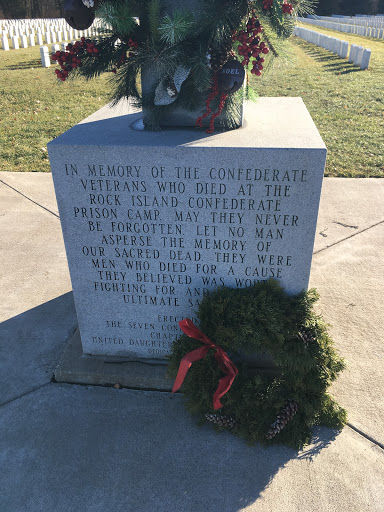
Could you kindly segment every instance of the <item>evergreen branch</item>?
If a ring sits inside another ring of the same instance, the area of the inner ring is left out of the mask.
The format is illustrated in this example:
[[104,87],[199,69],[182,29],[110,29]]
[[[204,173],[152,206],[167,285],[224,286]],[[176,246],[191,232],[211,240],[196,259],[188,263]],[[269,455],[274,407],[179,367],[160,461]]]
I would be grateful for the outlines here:
[[227,99],[222,112],[221,116],[218,118],[219,120],[220,127],[225,130],[231,130],[239,128],[241,126],[242,110],[244,107],[243,103],[244,95],[244,91],[242,87],[241,89],[234,94],[230,94]]
[[125,35],[131,35],[137,26],[131,7],[128,3],[118,3],[108,0],[104,0],[100,5],[96,13],[97,17],[101,18],[103,24],[112,27],[112,32],[116,34]]
[[277,22],[282,23],[284,18],[281,4],[281,0],[273,0],[273,2],[272,7],[270,12],[271,14],[271,18],[275,18]]
[[272,55],[276,58],[280,56],[276,47],[272,42],[270,38],[268,37],[267,33],[263,28],[263,38],[266,43],[267,43],[268,47],[272,53]]
[[159,36],[159,23],[160,13],[161,9],[160,0],[150,0],[148,7],[148,21],[150,33],[153,40],[154,41],[158,40]]
[[221,48],[237,29],[248,13],[248,0],[206,0],[203,5],[204,16],[201,15],[197,21],[197,35],[207,41],[207,47],[217,48]]
[[207,57],[205,49],[201,45],[196,52],[190,60],[191,66],[191,78],[194,82],[197,91],[205,91],[209,89],[211,82],[211,71],[207,65]]
[[291,0],[294,8],[295,14],[295,15],[300,17],[306,15],[310,14],[314,14],[316,6],[317,6],[318,2],[318,0]]
[[82,76],[88,79],[94,78],[111,69],[111,66],[117,63],[123,51],[126,53],[127,47],[125,46],[116,45],[116,36],[110,36],[112,37],[101,38],[97,40],[97,46],[99,50],[97,56],[84,53],[81,57],[82,62],[82,66],[77,68],[71,75],[74,76]]
[[172,15],[167,15],[163,18],[159,27],[160,38],[167,44],[172,45],[179,42],[188,37],[194,24],[194,18],[191,12],[186,10],[175,10]]
[[120,99],[130,97],[136,100],[141,100],[141,93],[138,88],[138,79],[141,69],[141,64],[140,60],[136,55],[128,58],[126,62],[122,65],[115,75],[110,78],[110,83],[112,86],[112,103],[113,105],[117,104]]

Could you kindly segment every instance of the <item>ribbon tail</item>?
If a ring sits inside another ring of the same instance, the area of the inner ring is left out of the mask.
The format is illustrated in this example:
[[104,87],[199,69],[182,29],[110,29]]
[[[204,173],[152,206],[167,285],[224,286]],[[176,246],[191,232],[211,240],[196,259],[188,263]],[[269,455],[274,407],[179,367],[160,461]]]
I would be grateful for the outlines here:
[[227,393],[231,386],[233,382],[236,375],[227,375],[220,379],[218,387],[214,395],[213,400],[213,406],[215,410],[219,409],[224,406],[223,405],[220,401],[221,398]]
[[215,353],[215,358],[221,368],[227,375],[220,379],[218,387],[214,395],[213,400],[213,404],[215,411],[223,406],[220,400],[229,390],[238,372],[238,370],[231,360],[230,360],[225,352],[220,350]]
[[209,346],[203,346],[188,353],[182,358],[176,378],[173,386],[172,393],[178,390],[181,386],[190,367],[191,367],[192,363],[201,359],[206,355],[209,350]]

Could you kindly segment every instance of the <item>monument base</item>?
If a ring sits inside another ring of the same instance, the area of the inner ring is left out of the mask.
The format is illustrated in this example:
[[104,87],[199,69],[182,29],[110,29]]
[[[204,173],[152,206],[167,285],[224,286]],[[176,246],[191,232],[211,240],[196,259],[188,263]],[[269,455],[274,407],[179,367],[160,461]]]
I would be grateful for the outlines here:
[[166,377],[167,367],[167,361],[163,361],[159,360],[155,363],[144,361],[130,361],[123,357],[109,356],[90,356],[83,353],[79,328],[69,339],[66,347],[54,372],[54,378],[56,382],[65,383],[97,385],[112,386],[118,384],[122,387],[147,390],[172,391],[173,381]]
[[[120,387],[134,389],[164,391],[172,391],[173,381],[167,377],[167,360],[139,360],[133,361],[124,357],[110,356],[93,356],[83,353],[80,333],[78,327],[69,338],[65,349],[54,372],[54,381],[60,383],[91,385],[114,386],[118,384]],[[270,375],[275,375],[277,371],[270,359],[261,356],[256,364],[249,369],[250,374],[263,373]]]

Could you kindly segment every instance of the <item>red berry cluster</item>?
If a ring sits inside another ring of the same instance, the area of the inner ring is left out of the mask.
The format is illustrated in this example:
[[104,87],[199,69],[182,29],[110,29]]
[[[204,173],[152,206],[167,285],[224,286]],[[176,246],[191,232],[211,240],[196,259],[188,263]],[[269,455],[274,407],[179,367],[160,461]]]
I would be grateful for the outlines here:
[[80,56],[89,55],[96,55],[100,52],[95,44],[90,40],[82,37],[80,41],[76,41],[73,45],[70,42],[66,47],[66,51],[56,51],[51,57],[52,61],[57,61],[61,68],[61,72],[58,68],[55,71],[57,77],[63,81],[67,79],[69,72],[83,65]]
[[[121,55],[116,65],[116,67],[113,67],[111,70],[115,75],[117,71],[121,66],[121,65],[125,63],[127,58],[126,52],[124,51]],[[137,49],[139,47],[139,43],[130,37],[127,42],[128,46],[133,49]],[[128,52],[129,57],[133,55],[133,52]]]
[[214,124],[215,120],[221,113],[225,105],[225,103],[228,97],[228,93],[221,93],[219,104],[218,111],[212,114],[209,127],[206,131],[207,135],[213,133],[214,129]]
[[[285,0],[284,1],[282,4],[282,8],[283,14],[292,14],[293,10],[293,5]],[[263,0],[263,7],[265,10],[269,10],[272,8],[273,4],[273,0]]]
[[139,47],[139,43],[138,42],[134,40],[131,37],[129,38],[127,43],[129,47],[131,47],[135,49]]
[[282,5],[282,9],[284,14],[292,14],[293,10],[293,6],[292,4],[285,1],[284,1]]
[[253,68],[250,73],[260,76],[263,68],[262,64],[265,59],[259,55],[269,53],[269,49],[264,42],[260,42],[260,37],[257,36],[262,32],[262,26],[256,17],[252,16],[248,21],[245,30],[242,30],[234,34],[233,40],[239,42],[237,49],[238,54],[243,57],[242,64],[244,66],[248,66],[249,62],[253,59]]
[[225,103],[229,95],[223,92],[220,97],[218,111],[212,114],[211,104],[212,100],[219,94],[218,73],[214,73],[213,82],[211,88],[211,92],[206,101],[206,110],[196,121],[195,126],[203,128],[203,120],[211,114],[211,117],[209,127],[206,131],[207,135],[213,133],[214,129],[214,124],[215,120],[221,113],[225,105]]

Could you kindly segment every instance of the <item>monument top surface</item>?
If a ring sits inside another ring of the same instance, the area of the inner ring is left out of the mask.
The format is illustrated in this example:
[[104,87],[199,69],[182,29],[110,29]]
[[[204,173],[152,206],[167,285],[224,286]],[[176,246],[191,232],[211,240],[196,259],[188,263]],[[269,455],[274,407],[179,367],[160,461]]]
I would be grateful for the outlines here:
[[242,127],[235,130],[223,132],[218,131],[208,135],[203,131],[191,128],[169,128],[158,131],[148,131],[137,129],[140,124],[141,113],[134,110],[126,101],[119,103],[116,107],[105,106],[49,143],[49,145],[88,146],[124,146],[128,144],[131,147],[174,147],[245,148],[327,149],[312,119],[301,98],[282,97],[278,98],[262,97],[254,103],[247,103],[245,110],[245,120]]

